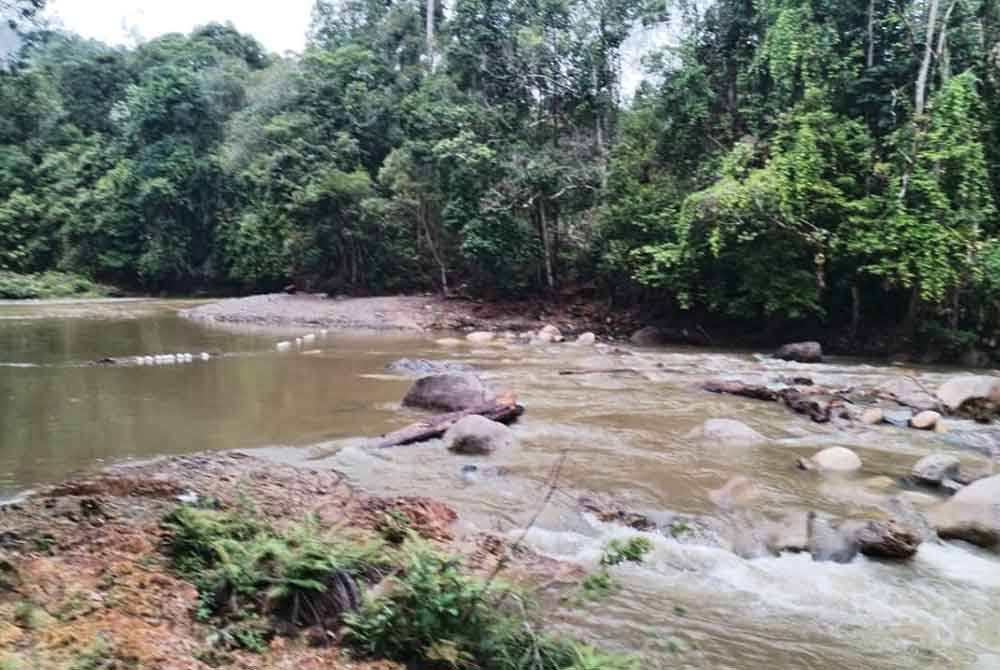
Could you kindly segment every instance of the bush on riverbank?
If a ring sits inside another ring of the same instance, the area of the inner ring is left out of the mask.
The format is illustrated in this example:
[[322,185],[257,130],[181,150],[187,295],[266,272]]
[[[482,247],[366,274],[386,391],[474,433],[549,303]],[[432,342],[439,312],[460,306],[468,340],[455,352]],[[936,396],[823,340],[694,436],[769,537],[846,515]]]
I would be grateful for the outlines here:
[[113,295],[114,289],[98,284],[80,275],[53,271],[37,274],[21,274],[10,272],[0,272],[0,299],[47,299],[68,297],[83,298],[103,297]]
[[[163,526],[170,532],[167,549],[175,569],[200,591],[196,618],[218,625],[218,646],[262,652],[270,638],[306,627],[336,630],[343,621],[343,641],[362,656],[395,660],[417,668],[475,668],[482,670],[637,670],[636,659],[607,655],[571,640],[540,632],[540,623],[527,616],[533,605],[522,595],[491,582],[463,574],[460,559],[439,552],[410,531],[399,549],[375,540],[331,534],[310,521],[279,529],[251,513],[182,507],[168,515]],[[362,587],[378,584],[362,599]]]

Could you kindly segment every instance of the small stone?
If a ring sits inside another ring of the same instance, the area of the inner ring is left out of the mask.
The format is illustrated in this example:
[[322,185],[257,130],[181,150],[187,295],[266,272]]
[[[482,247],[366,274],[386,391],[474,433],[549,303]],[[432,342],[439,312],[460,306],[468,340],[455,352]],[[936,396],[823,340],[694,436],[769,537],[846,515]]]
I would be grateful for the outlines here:
[[915,464],[911,472],[913,478],[922,483],[936,486],[941,484],[946,479],[957,479],[960,475],[960,460],[953,455],[936,453],[924,457]]
[[953,494],[958,492],[964,488],[964,485],[960,482],[956,481],[952,479],[945,479],[940,483],[941,488],[952,493]]
[[559,329],[551,324],[543,327],[536,335],[536,339],[544,343],[562,342],[564,338]]
[[917,429],[924,430],[932,430],[941,418],[940,413],[930,410],[926,410],[917,414],[910,419],[910,426]]
[[818,363],[822,361],[822,347],[819,342],[811,341],[786,344],[780,347],[774,355],[775,358],[790,361],[805,363]]
[[869,408],[862,413],[860,417],[861,424],[870,425],[877,425],[883,423],[885,418],[882,410],[878,408]]
[[448,449],[457,453],[471,455],[486,455],[491,454],[499,449],[508,449],[516,445],[517,441],[516,437],[511,429],[502,424],[478,415],[471,415],[460,420],[447,431],[444,437],[445,444]]
[[575,343],[581,346],[593,346],[596,342],[596,336],[593,332],[588,332],[580,335],[577,339]]
[[495,337],[495,334],[491,332],[481,331],[470,333],[466,336],[466,340],[475,344],[484,344],[493,341]]
[[922,541],[920,536],[913,530],[894,521],[894,519],[886,522],[870,522],[856,535],[860,552],[864,555],[888,559],[907,559],[914,555]]
[[800,459],[798,467],[808,470],[818,470],[824,472],[852,472],[858,470],[862,467],[862,462],[859,456],[851,450],[844,447],[830,447],[819,452],[809,459]]

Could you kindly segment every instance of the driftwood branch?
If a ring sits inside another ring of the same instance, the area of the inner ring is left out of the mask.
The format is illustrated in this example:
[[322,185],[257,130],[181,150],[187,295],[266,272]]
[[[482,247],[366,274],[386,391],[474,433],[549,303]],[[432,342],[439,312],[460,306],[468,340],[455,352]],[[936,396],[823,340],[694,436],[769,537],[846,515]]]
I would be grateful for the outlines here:
[[497,422],[508,424],[513,422],[524,413],[524,407],[515,403],[493,402],[460,411],[433,416],[377,438],[374,443],[375,448],[385,448],[412,444],[429,440],[442,436],[448,429],[464,417],[474,415],[480,415]]
[[708,381],[701,386],[704,390],[715,393],[732,395],[773,402],[781,401],[789,408],[797,413],[809,416],[816,423],[827,423],[830,419],[836,400],[832,400],[824,404],[812,397],[828,391],[824,389],[813,389],[806,393],[793,387],[786,387],[779,389],[772,389],[765,386],[751,385],[736,381]]

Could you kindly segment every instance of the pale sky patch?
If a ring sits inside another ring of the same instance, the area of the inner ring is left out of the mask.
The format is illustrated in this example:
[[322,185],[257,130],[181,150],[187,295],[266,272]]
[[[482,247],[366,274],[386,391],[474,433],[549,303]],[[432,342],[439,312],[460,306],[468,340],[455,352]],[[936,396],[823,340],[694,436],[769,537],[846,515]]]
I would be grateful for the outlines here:
[[86,37],[117,45],[132,45],[137,35],[146,40],[171,32],[189,32],[192,28],[211,22],[232,22],[239,31],[255,36],[269,51],[280,53],[290,50],[299,52],[303,49],[314,0],[170,0],[50,0],[46,15],[66,29]]

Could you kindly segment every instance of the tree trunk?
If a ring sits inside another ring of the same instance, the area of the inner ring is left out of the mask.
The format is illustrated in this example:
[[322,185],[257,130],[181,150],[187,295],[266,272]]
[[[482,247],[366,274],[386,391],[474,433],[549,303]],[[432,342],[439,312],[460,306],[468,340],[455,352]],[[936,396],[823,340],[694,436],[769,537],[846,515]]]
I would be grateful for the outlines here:
[[870,69],[874,67],[875,59],[875,39],[874,35],[875,17],[875,0],[869,0],[867,14],[867,56],[866,60],[867,68]]
[[424,229],[424,233],[430,250],[433,257],[439,268],[442,294],[448,295],[449,289],[447,275],[447,268],[442,254],[435,243],[431,233],[429,222],[429,207],[425,204],[421,205],[420,219]]
[[909,303],[906,314],[904,318],[902,332],[903,337],[911,342],[916,332],[919,315],[922,302],[920,286],[919,281],[912,286]]
[[552,258],[552,243],[549,232],[549,228],[545,210],[545,199],[540,197],[538,205],[539,227],[539,232],[542,242],[546,276],[547,287],[554,292],[555,289],[555,279]]
[[860,291],[857,285],[853,284],[851,287],[852,311],[851,321],[849,333],[849,338],[852,343],[856,341],[857,335],[860,327],[861,311]]
[[427,0],[426,11],[426,47],[428,66],[429,71],[433,73],[435,69],[435,0]]
[[951,75],[950,68],[950,60],[947,42],[948,26],[951,15],[958,0],[952,0],[945,13],[939,32],[938,44],[936,57],[939,63],[940,79],[942,85],[947,82]]
[[930,0],[928,12],[924,54],[918,74],[915,91],[915,116],[920,117],[925,112],[928,80],[931,66],[934,56],[934,38],[939,7],[939,0]]

